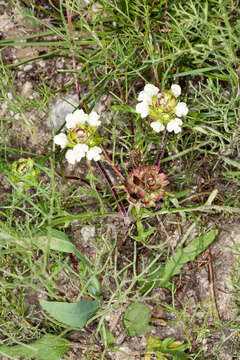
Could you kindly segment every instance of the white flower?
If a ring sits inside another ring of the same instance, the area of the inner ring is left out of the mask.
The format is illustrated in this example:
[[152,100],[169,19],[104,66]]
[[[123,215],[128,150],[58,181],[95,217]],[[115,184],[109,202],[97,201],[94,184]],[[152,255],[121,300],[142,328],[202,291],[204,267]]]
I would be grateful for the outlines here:
[[175,98],[178,98],[176,97],[180,96],[181,92],[181,87],[179,85],[175,84],[174,83],[171,87],[171,91]]
[[160,121],[155,121],[151,123],[150,126],[152,127],[154,131],[158,133],[158,132],[163,131],[165,127],[164,126]]
[[167,130],[170,132],[174,131],[176,134],[180,132],[181,130],[182,120],[178,118],[174,118],[176,119],[170,121],[167,125]]
[[137,104],[136,107],[136,112],[140,114],[142,119],[143,118],[144,118],[149,115],[149,108],[148,104],[144,102],[141,102]]
[[89,125],[93,127],[96,127],[100,125],[101,123],[100,119],[99,121],[100,116],[94,111],[93,111],[89,114],[88,119],[88,121],[87,119]]
[[188,107],[187,107],[186,103],[182,102],[179,102],[176,107],[175,110],[175,114],[179,117],[187,115],[188,111]]
[[67,114],[65,119],[66,121],[66,126],[68,129],[75,128],[77,124],[84,124],[88,119],[88,115],[84,113],[85,112],[81,109],[77,109],[74,113],[71,113]]
[[138,101],[142,101],[140,103],[136,105],[136,112],[140,114],[142,118],[145,118],[148,114],[149,116],[149,105],[152,105],[152,100],[154,95],[155,96],[159,93],[159,89],[153,85],[151,84],[146,84],[143,91],[140,92],[138,96]]
[[77,162],[79,162],[86,154],[89,148],[88,145],[84,144],[78,144],[72,149],[68,150],[65,156],[68,162],[73,165]]
[[63,150],[66,146],[67,146],[69,142],[67,136],[63,133],[59,133],[58,135],[54,136],[54,142],[56,145],[60,145]]
[[100,160],[101,158],[100,153],[101,155],[102,151],[100,147],[96,146],[93,147],[89,149],[91,150],[88,151],[86,156],[88,160],[92,160],[92,159],[96,161]]
[[143,91],[140,92],[138,98],[139,101],[142,101],[150,105],[152,104],[152,98],[158,94],[159,90],[158,88],[151,84],[146,84]]

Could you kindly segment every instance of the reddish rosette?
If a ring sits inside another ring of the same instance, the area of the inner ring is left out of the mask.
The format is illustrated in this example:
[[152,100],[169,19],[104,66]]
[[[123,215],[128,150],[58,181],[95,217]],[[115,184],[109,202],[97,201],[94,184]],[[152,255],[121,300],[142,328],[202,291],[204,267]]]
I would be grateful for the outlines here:
[[164,198],[165,194],[165,188],[169,183],[167,177],[164,173],[160,173],[160,167],[156,165],[144,165],[140,167],[133,169],[130,174],[128,179],[125,184],[126,191],[128,192],[128,201],[134,204],[140,202],[146,207],[155,207],[157,202]]

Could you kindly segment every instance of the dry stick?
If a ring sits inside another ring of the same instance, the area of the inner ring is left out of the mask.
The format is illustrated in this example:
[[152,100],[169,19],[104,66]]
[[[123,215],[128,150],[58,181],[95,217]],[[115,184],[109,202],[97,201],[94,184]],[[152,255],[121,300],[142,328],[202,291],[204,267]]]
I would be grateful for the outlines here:
[[125,184],[126,180],[124,176],[123,176],[119,170],[116,165],[115,166],[107,153],[105,149],[101,144],[100,146],[103,152],[105,158],[115,172],[123,181]]
[[101,162],[102,161],[98,161],[96,162],[99,168],[103,174],[111,189],[117,202],[117,204],[124,218],[125,224],[128,225],[131,223],[131,222],[127,213],[123,206],[122,202],[120,201],[117,193],[116,190],[115,190],[111,180],[104,168]]
[[208,264],[209,282],[210,296],[211,300],[214,305],[216,315],[218,320],[220,319],[219,311],[218,308],[216,298],[216,294],[214,284],[214,274],[212,262],[212,256],[209,248],[205,252],[206,255],[208,260]]
[[162,139],[162,141],[159,152],[156,162],[156,164],[159,168],[160,165],[160,162],[163,155],[163,151],[165,146],[168,132],[166,127],[165,126],[164,133]]
[[[72,56],[73,70],[77,70],[76,61],[76,59],[74,51],[75,44],[74,43],[72,31],[72,27],[71,14],[70,9],[71,8],[67,7],[67,17],[68,21],[69,35],[71,39],[71,43],[73,48],[72,51]],[[80,105],[83,107],[85,107],[84,106],[81,99],[80,89],[78,80],[77,73],[75,73],[75,84],[78,97]]]

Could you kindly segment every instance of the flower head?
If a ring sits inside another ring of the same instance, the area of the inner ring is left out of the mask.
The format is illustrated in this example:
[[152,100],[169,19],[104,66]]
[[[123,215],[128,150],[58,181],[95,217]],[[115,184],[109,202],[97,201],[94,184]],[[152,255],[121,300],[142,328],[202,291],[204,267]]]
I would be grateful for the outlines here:
[[12,163],[11,170],[10,178],[19,188],[24,189],[29,188],[33,184],[37,185],[39,180],[39,174],[40,172],[38,167],[36,167],[34,160],[30,158],[20,158],[20,159]]
[[100,117],[95,111],[91,112],[88,116],[82,109],[78,109],[73,113],[67,114],[66,119],[66,123],[67,133],[61,133],[55,136],[54,139],[55,144],[60,145],[62,149],[69,148],[66,153],[65,157],[70,164],[74,164],[79,161],[86,156],[89,160],[93,159],[97,161],[101,158],[100,157],[101,149],[97,146],[101,143],[103,139],[98,136],[97,127],[101,124]]
[[[178,118],[183,116],[187,115],[188,111],[187,105],[182,102],[178,102],[177,98],[181,95],[181,88],[179,85],[175,84],[172,85],[170,90],[161,92],[158,88],[151,84],[146,84],[143,91],[139,92],[138,101],[140,101],[136,106],[136,112],[140,114],[143,119],[149,115],[153,120],[150,125],[154,131],[158,133],[158,132],[162,131],[167,127],[168,131],[175,131],[176,134],[181,131],[182,122],[180,122]],[[176,120],[176,115],[178,117]]]
[[169,183],[165,174],[160,172],[159,166],[155,165],[144,165],[140,167],[133,169],[129,176],[128,180],[126,182],[125,187],[128,193],[128,198],[129,202],[136,204],[137,202],[142,203],[146,207],[155,207],[157,202],[164,198],[165,192],[165,188]]

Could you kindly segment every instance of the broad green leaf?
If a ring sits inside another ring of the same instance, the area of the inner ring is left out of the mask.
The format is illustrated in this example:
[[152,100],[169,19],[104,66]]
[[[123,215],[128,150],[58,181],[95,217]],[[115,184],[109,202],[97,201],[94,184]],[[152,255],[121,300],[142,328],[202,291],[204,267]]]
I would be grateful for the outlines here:
[[51,302],[43,300],[40,300],[40,304],[52,317],[61,322],[72,327],[83,328],[89,319],[91,319],[99,308],[99,301],[93,301],[87,299],[87,298],[83,298],[82,300],[74,303],[56,302]]
[[124,315],[123,320],[123,326],[127,331],[130,336],[135,336],[147,333],[149,331],[153,330],[154,328],[153,326],[149,326],[148,324],[151,318],[152,312],[147,306],[141,303],[132,303],[127,309]]
[[76,255],[89,269],[92,269],[92,266],[90,262],[87,257],[82,254],[69,239],[67,235],[64,233],[55,229],[50,228],[47,232],[43,233],[37,235],[34,240],[34,244],[38,247],[42,249],[49,247],[49,249],[67,253],[72,253]]
[[1,355],[16,359],[21,356],[25,359],[32,359],[32,358],[40,360],[61,360],[66,352],[70,346],[70,342],[63,338],[50,334],[45,334],[42,338],[38,340],[33,343],[26,345],[25,344],[13,346],[5,346],[7,345],[0,346],[0,353]]
[[159,270],[158,270],[148,277],[148,281],[150,281],[150,285],[149,283],[144,290],[145,291],[152,287],[171,287],[170,279],[174,276],[180,274],[181,269],[186,262],[192,261],[210,245],[214,240],[219,230],[212,230],[207,233],[200,236],[191,241],[191,243],[184,248],[177,248],[175,254],[171,259],[167,260],[164,266]]
[[[188,354],[184,352],[189,348],[189,344],[184,344],[180,341],[175,341],[175,339],[171,337],[167,338],[163,340],[160,340],[153,336],[147,338],[148,342],[147,347],[147,351],[153,353],[157,357],[155,358],[163,360],[167,360],[169,356],[170,356],[172,360],[184,360],[189,358]],[[147,354],[145,358],[146,360],[148,355]]]

